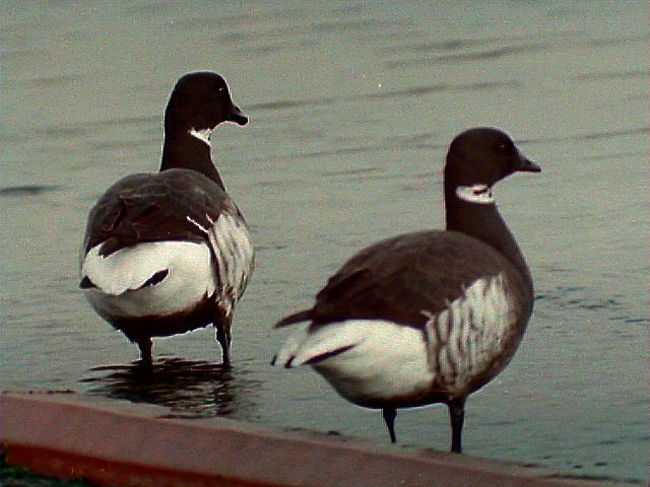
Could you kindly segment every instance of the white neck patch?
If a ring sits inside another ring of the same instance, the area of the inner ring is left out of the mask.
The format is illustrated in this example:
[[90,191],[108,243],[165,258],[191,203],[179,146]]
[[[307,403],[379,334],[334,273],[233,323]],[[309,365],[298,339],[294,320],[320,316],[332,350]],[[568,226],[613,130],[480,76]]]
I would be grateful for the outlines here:
[[193,128],[191,129],[190,129],[188,133],[192,136],[200,140],[209,146],[211,146],[210,139],[211,134],[213,131],[213,129],[206,128],[206,129],[197,130]]
[[456,195],[461,199],[468,202],[479,204],[489,204],[494,203],[494,199],[491,190],[490,186],[483,184],[476,184],[471,186],[460,186],[456,188]]

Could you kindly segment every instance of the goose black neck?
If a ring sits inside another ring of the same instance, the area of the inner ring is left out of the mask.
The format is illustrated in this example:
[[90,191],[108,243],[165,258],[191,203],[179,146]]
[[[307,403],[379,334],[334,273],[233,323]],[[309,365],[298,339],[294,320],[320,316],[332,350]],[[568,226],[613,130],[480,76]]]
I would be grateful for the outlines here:
[[211,157],[210,146],[203,141],[186,132],[179,134],[165,134],[160,171],[173,168],[191,169],[201,173],[215,182],[223,189],[225,189],[223,182],[217,170],[214,165]]
[[456,194],[456,185],[445,183],[445,198],[446,226],[447,230],[460,232],[481,240],[495,249],[512,263],[519,270],[532,290],[532,279],[524,258],[513,236],[498,211],[496,204],[492,203],[473,203],[462,200]]

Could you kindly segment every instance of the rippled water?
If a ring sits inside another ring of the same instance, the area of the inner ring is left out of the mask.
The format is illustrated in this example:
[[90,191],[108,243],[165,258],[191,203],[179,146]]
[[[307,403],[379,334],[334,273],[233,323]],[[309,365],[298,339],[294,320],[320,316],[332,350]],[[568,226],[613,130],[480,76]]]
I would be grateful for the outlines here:
[[[446,147],[455,134],[472,125],[493,125],[509,130],[524,152],[545,169],[540,175],[518,175],[496,188],[500,208],[526,255],[536,283],[536,309],[520,351],[503,374],[469,399],[464,443],[469,454],[539,463],[566,473],[646,480],[648,445],[647,350],[647,6],[642,2],[440,2],[426,8],[411,2],[351,2],[341,7],[322,2],[238,2],[219,7],[169,2],[4,2],[2,39],[2,377],[4,389],[74,389],[88,394],[167,405],[170,417],[228,416],[267,424],[327,430],[387,442],[387,435],[379,413],[351,406],[310,370],[275,370],[267,363],[286,335],[270,326],[286,313],[308,305],[329,274],[358,249],[390,234],[443,225],[441,171]],[[252,119],[248,127],[221,126],[213,136],[214,155],[229,190],[249,220],[258,251],[258,269],[235,318],[234,368],[222,370],[212,329],[154,342],[157,361],[152,375],[144,376],[133,364],[137,349],[92,312],[77,289],[77,254],[88,209],[110,183],[126,173],[157,169],[161,142],[161,117],[170,89],[180,75],[194,69],[214,69],[228,78],[235,100]],[[449,438],[446,407],[400,411],[396,427],[402,443],[447,450]]]

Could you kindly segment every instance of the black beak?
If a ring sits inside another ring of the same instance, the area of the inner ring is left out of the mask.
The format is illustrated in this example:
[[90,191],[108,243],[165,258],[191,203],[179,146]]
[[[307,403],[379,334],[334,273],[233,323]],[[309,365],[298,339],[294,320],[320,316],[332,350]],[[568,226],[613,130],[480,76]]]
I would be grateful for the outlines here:
[[226,119],[226,121],[232,122],[242,126],[246,125],[248,122],[248,117],[242,113],[241,109],[236,105],[233,104],[230,113]]
[[524,156],[520,154],[519,161],[519,165],[515,169],[516,171],[527,172],[541,172],[541,167],[536,164]]

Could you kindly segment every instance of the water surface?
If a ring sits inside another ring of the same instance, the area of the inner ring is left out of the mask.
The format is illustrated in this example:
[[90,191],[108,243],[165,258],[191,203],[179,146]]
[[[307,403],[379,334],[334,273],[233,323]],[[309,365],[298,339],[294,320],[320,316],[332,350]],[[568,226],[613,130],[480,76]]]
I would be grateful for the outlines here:
[[[543,167],[541,175],[517,175],[495,188],[501,211],[523,248],[535,280],[537,300],[527,335],[513,362],[497,379],[469,399],[464,444],[468,454],[537,463],[571,474],[646,480],[648,455],[647,344],[647,7],[640,2],[441,2],[425,8],[412,2],[349,2],[345,7],[318,2],[226,2],[224,6],[134,1],[126,4],[4,1],[2,40],[2,380],[4,389],[73,389],[83,393],[166,405],[170,417],[227,416],[261,423],[329,431],[387,442],[380,413],[349,405],[311,370],[276,370],[267,365],[286,335],[270,327],[284,314],[308,306],[325,279],[358,249],[381,238],[407,231],[443,226],[441,168],[448,143],[460,131],[475,125],[494,125],[510,132],[527,155]],[[156,171],[160,152],[162,111],[176,78],[194,69],[213,69],[227,77],[235,100],[252,120],[248,126],[221,125],[213,136],[214,156],[230,192],[250,222],[258,253],[256,273],[235,317],[234,368],[223,371],[212,329],[154,342],[156,369],[146,378],[134,365],[137,349],[94,314],[77,289],[77,254],[88,209],[112,181],[131,172]],[[401,443],[446,450],[450,439],[446,407],[400,410],[396,427]]]

